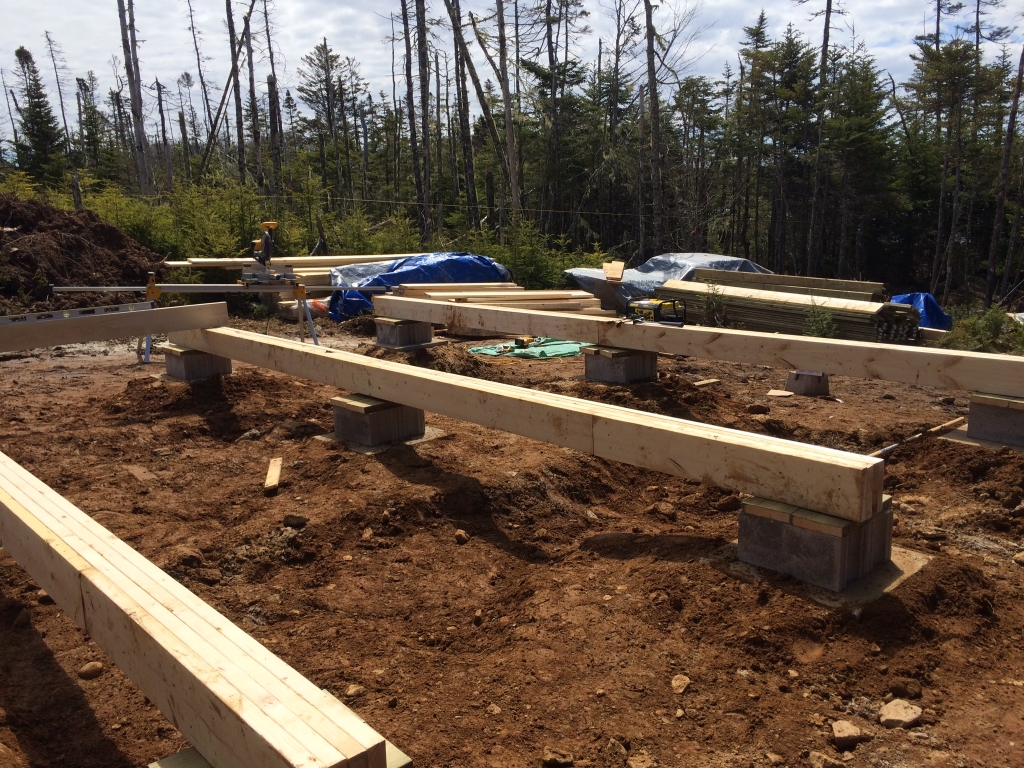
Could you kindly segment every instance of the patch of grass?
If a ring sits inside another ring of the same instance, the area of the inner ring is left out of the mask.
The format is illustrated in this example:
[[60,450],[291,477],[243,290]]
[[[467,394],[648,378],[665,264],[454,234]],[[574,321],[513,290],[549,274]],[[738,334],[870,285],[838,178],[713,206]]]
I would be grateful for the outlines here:
[[975,306],[950,307],[953,318],[953,329],[942,339],[941,346],[948,349],[1020,355],[1024,355],[1024,325],[1010,317],[1003,308],[995,306],[987,311]]

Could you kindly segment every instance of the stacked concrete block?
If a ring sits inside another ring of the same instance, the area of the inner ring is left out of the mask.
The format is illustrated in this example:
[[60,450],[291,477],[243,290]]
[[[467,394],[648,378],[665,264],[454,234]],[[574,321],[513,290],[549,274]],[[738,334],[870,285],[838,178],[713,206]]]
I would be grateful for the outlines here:
[[621,384],[653,380],[657,379],[657,353],[643,351],[600,346],[590,346],[583,349],[585,356],[585,379],[592,381]]
[[971,393],[967,430],[968,437],[993,442],[1020,446],[1024,446],[1024,399],[976,393]]
[[395,349],[424,346],[432,343],[433,335],[433,330],[430,323],[401,319],[378,317],[375,319],[376,329],[376,342],[377,346]]
[[169,377],[182,381],[193,381],[219,375],[229,375],[232,371],[232,363],[231,359],[171,344],[166,344],[162,347],[165,357],[166,372]]
[[789,373],[785,390],[795,394],[812,397],[829,395],[829,374],[818,372],[796,370]]
[[740,561],[793,576],[805,582],[839,593],[852,582],[867,575],[877,566],[891,560],[893,518],[890,497],[884,496],[882,511],[863,522],[858,523],[767,499],[753,498],[744,502],[739,521],[738,553]]
[[354,443],[365,446],[374,446],[423,436],[425,429],[424,411],[395,403],[357,394],[332,398],[335,428],[335,437],[338,441]]

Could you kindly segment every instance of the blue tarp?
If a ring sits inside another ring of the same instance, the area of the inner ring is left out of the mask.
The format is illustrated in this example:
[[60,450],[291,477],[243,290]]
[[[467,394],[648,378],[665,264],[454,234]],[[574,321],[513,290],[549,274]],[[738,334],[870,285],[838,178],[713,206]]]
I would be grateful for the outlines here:
[[891,303],[907,304],[911,305],[919,311],[920,315],[919,327],[936,329],[949,331],[952,327],[952,317],[944,312],[930,293],[912,293],[892,296]]
[[601,269],[579,268],[564,271],[563,276],[571,283],[593,294],[601,300],[602,307],[606,309],[624,309],[632,298],[652,298],[655,290],[669,280],[691,280],[695,268],[702,268],[765,273],[769,271],[751,261],[741,258],[703,253],[666,253],[652,258],[635,269],[625,269],[621,283],[608,283]]
[[[511,280],[511,274],[507,268],[487,257],[461,252],[443,252],[407,257],[390,262],[340,267],[331,270],[332,285],[379,286],[395,286],[401,284],[426,283],[480,283],[507,282]],[[336,322],[352,317],[373,312],[370,297],[354,290],[333,292],[329,305],[329,316]]]

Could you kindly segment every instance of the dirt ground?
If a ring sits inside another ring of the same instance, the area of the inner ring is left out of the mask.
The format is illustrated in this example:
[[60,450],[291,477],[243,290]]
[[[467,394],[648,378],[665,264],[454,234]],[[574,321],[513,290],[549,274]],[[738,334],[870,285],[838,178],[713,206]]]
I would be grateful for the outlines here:
[[[1024,543],[1024,516],[1014,511],[1024,495],[1024,456],[931,439],[900,448],[888,464],[886,485],[896,503],[895,543],[934,558],[892,593],[862,607],[827,608],[793,580],[770,572],[730,569],[719,556],[737,536],[735,500],[729,490],[696,484],[427,413],[427,423],[445,436],[369,456],[315,436],[332,430],[328,387],[237,364],[231,377],[188,385],[155,380],[163,365],[137,365],[132,341],[0,358],[0,448],[220,610],[309,678],[341,698],[421,766],[540,767],[545,747],[572,753],[576,766],[745,766],[809,764],[814,751],[853,766],[1024,766],[1024,570],[1011,560]],[[143,766],[186,746],[178,732],[5,554],[0,556],[0,766],[82,768]],[[834,400],[766,397],[768,389],[784,387],[785,371],[689,359],[659,359],[659,382],[623,387],[584,382],[582,359],[526,361],[470,357],[459,344],[408,357],[416,364],[864,453],[966,413],[967,395],[883,382],[833,379]],[[908,731],[882,729],[874,713],[892,693],[924,707],[923,725]],[[831,720],[850,719],[873,737],[844,757],[830,745]],[[262,491],[268,460],[284,456],[283,489],[270,499]],[[353,349],[367,340],[353,327],[325,333],[327,343]],[[81,680],[78,669],[93,659],[106,665],[98,679]],[[683,694],[673,694],[671,679],[683,673],[693,681]],[[286,513],[309,519],[298,530],[282,526]],[[270,332],[297,337],[297,328],[274,323]],[[697,390],[692,382],[714,377],[722,383]],[[469,544],[456,545],[456,529],[470,533]]]

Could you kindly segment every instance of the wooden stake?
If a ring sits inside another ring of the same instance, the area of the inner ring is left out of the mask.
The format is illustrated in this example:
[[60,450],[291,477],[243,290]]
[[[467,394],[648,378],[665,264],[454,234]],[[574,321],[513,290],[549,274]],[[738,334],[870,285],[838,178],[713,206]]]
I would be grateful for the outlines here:
[[279,487],[283,460],[281,457],[271,458],[269,465],[263,493],[268,496],[276,495]]

